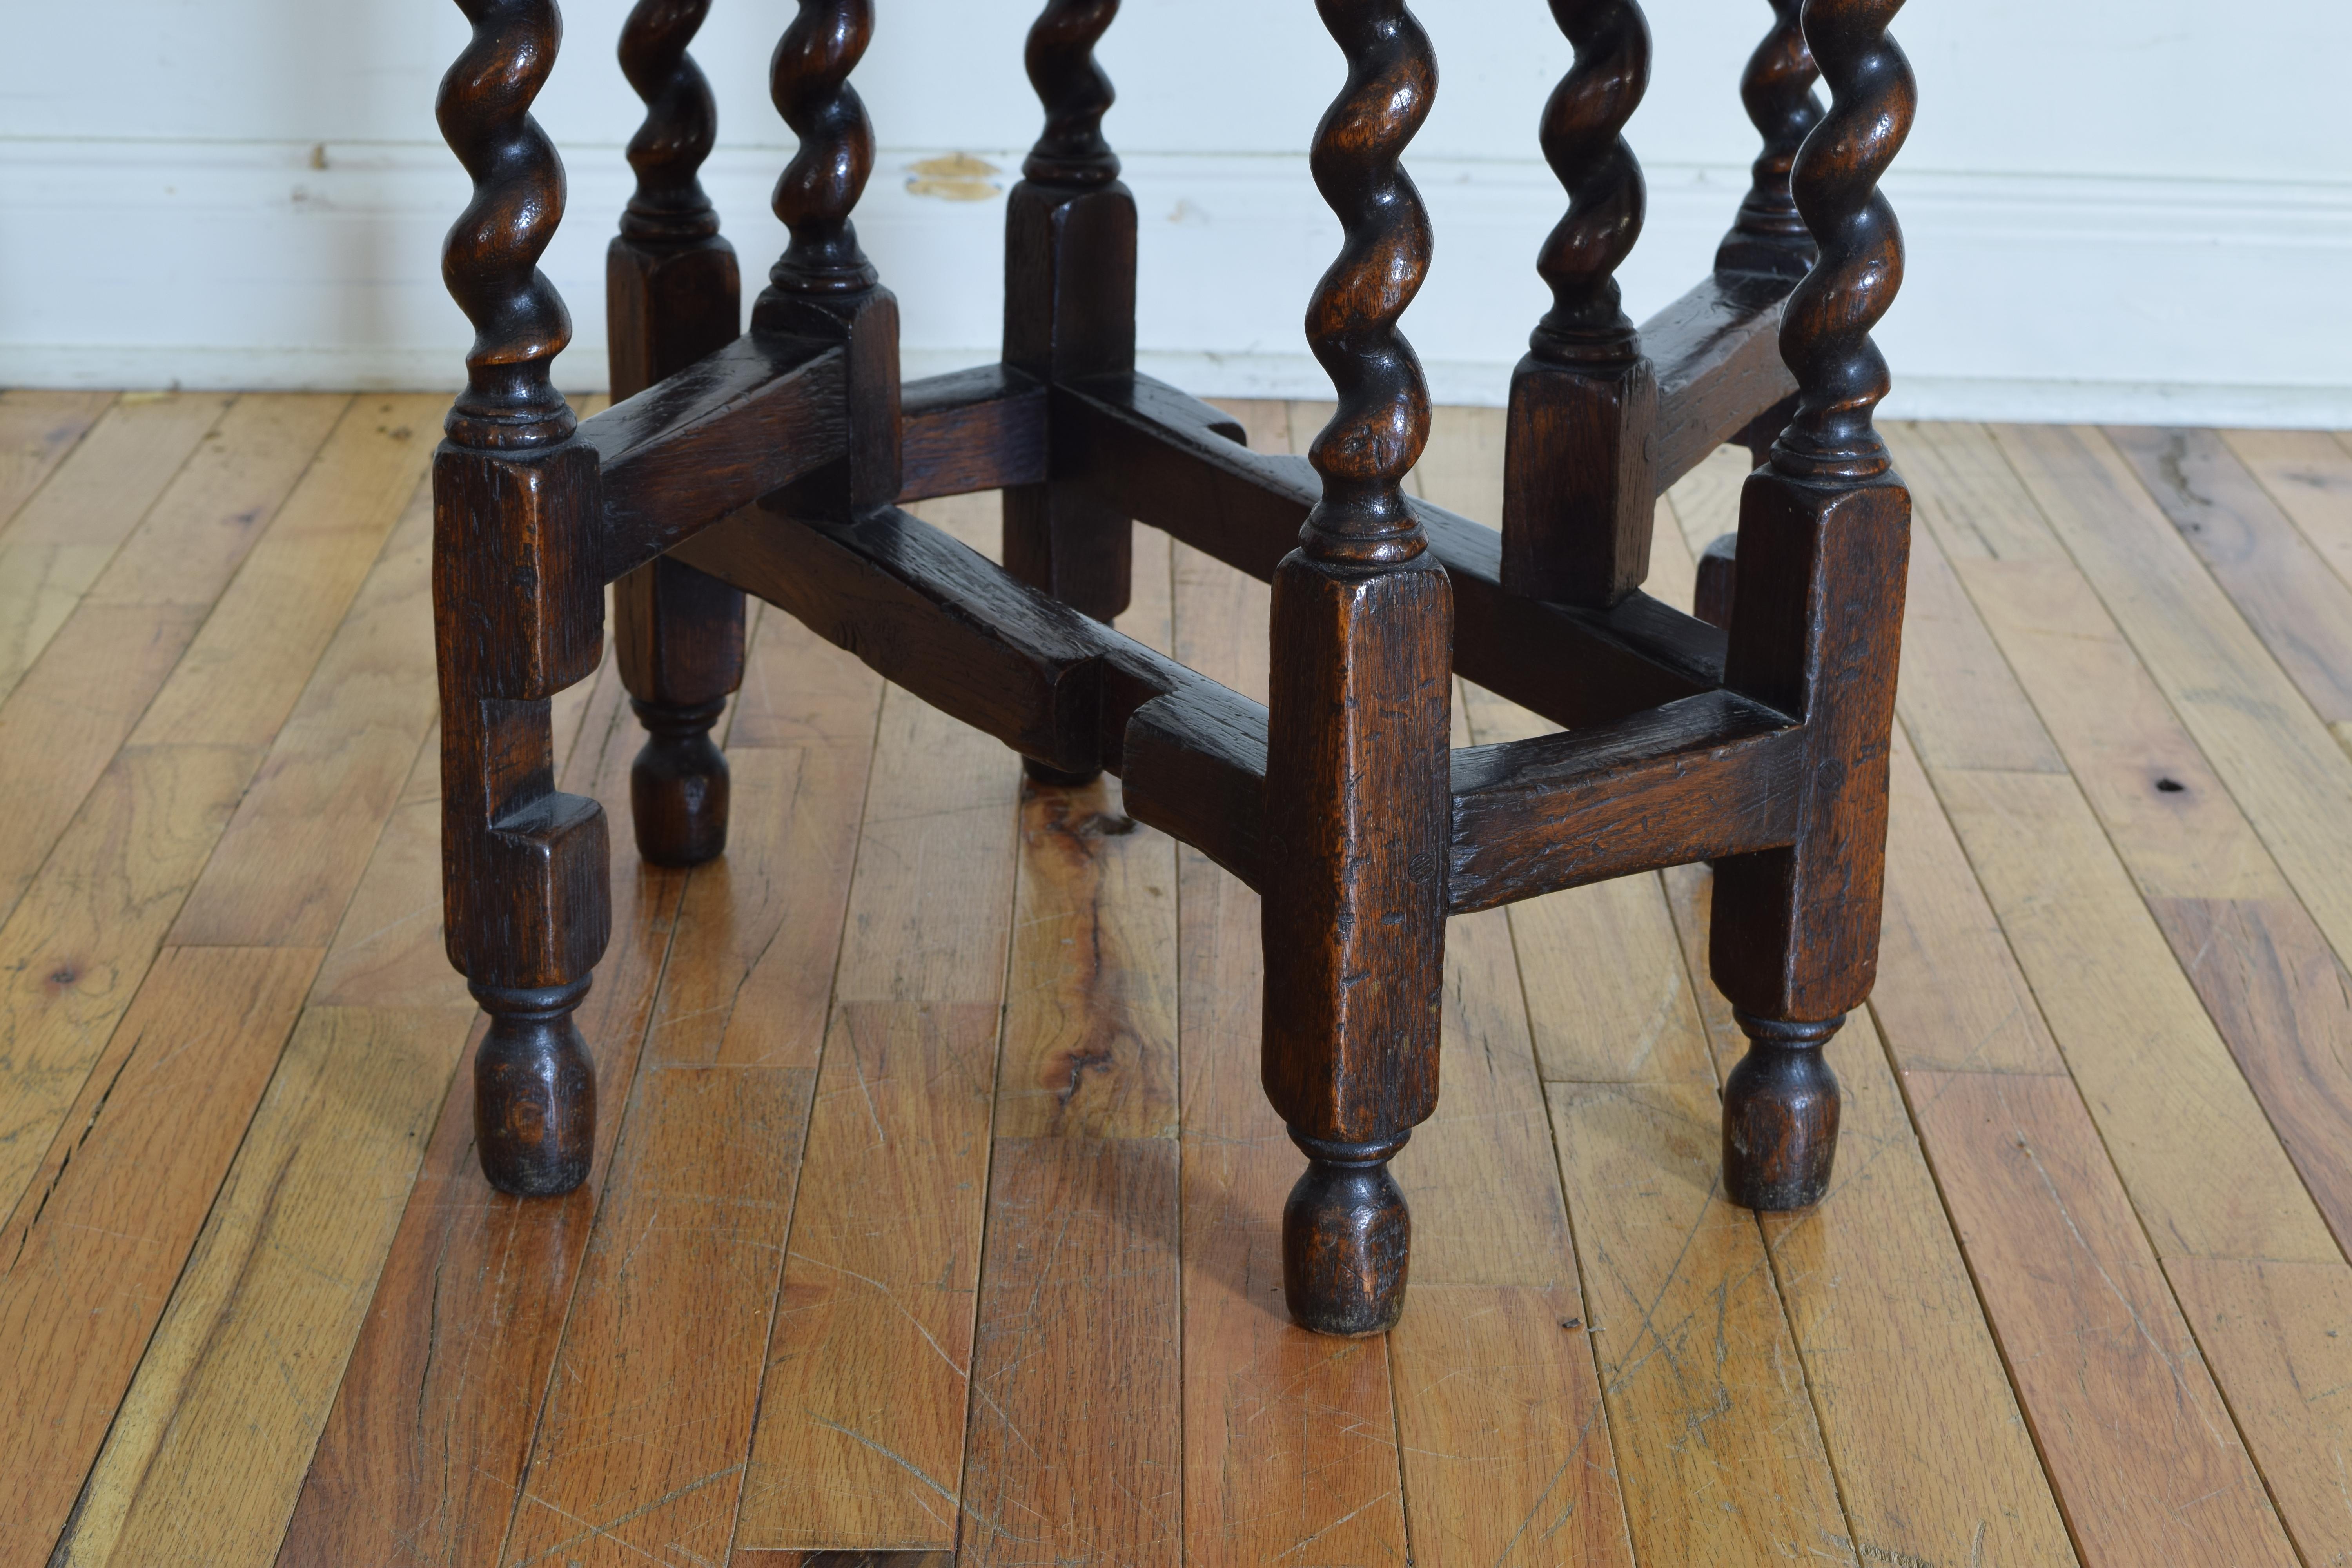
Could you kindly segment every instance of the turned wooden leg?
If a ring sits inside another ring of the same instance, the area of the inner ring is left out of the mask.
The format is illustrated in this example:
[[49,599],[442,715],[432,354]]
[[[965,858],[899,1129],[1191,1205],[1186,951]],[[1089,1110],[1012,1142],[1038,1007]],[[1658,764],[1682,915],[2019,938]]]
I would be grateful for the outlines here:
[[1548,101],[1541,127],[1541,149],[1570,195],[1569,210],[1546,240],[1536,265],[1554,296],[1512,377],[1507,422],[1502,583],[1515,595],[1598,607],[1612,605],[1637,589],[1647,575],[1656,496],[1651,449],[1659,391],[1613,275],[1639,237],[1646,195],[1639,165],[1620,132],[1643,97],[1648,74],[1650,37],[1634,0],[1555,0],[1554,10],[1575,46],[1575,60]]
[[1751,1046],[1725,1088],[1725,1188],[1733,1200],[1762,1210],[1801,1207],[1826,1192],[1834,1160],[1838,1098],[1822,1048],[1846,1014],[1865,1001],[1875,973],[1882,899],[1889,749],[1908,547],[1910,500],[1871,421],[1889,381],[1868,331],[1890,304],[1902,270],[1899,230],[1875,184],[1911,121],[1915,98],[1908,68],[1884,30],[1895,5],[1880,0],[1807,0],[1804,36],[1833,95],[1827,117],[1797,154],[1790,189],[1820,255],[1786,304],[1780,346],[1799,386],[1797,407],[1742,491],[1726,662],[1726,685],[1802,720],[1808,752],[1795,845],[1717,860],[1710,955],[1715,982],[1735,1006]]
[[476,28],[466,55],[443,82],[439,122],[475,182],[474,200],[446,242],[444,276],[478,334],[434,467],[433,593],[442,717],[443,853],[446,948],[491,1018],[476,1067],[477,1146],[486,1176],[502,1191],[533,1196],[570,1192],[586,1177],[593,1144],[595,1088],[572,1016],[609,935],[608,848],[604,813],[594,801],[555,791],[549,698],[596,669],[602,639],[600,459],[575,437],[576,420],[550,379],[550,363],[571,336],[563,303],[536,267],[562,207],[562,165],[526,111],[552,64],[559,26],[552,3],[467,8]]
[[1282,1223],[1286,1304],[1299,1324],[1324,1332],[1347,1336],[1379,1331],[1394,1325],[1402,1310],[1410,1258],[1411,1219],[1404,1197],[1387,1163],[1405,1145],[1409,1131],[1383,1141],[1354,1144],[1311,1138],[1292,1128],[1290,1137],[1310,1162],[1286,1201]]
[[587,1175],[595,1126],[595,1088],[584,1045],[572,1018],[609,937],[608,836],[598,803],[556,791],[549,696],[594,671],[600,651],[602,596],[594,572],[597,459],[573,439],[523,455],[465,450],[462,401],[436,464],[435,598],[442,697],[443,843],[446,944],[491,1022],[475,1061],[478,1157],[494,1187],[524,1196],[569,1193]]
[[1834,1161],[1841,1108],[1839,1083],[1824,1059],[1823,1047],[1843,1021],[1801,1022],[1767,1019],[1735,1008],[1735,1017],[1750,1042],[1749,1049],[1728,1076],[1723,1092],[1723,1165],[1726,1194],[1733,1202],[1759,1211],[1778,1212],[1810,1206],[1827,1191]]
[[1267,792],[1276,860],[1265,893],[1265,1087],[1310,1163],[1285,1206],[1285,1294],[1294,1320],[1320,1332],[1360,1335],[1391,1327],[1402,1307],[1410,1247],[1410,1215],[1387,1163],[1435,1106],[1444,927],[1450,709],[1450,583],[1424,556],[1392,569],[1317,560],[1305,549],[1285,559],[1275,582]]
[[[718,232],[719,219],[697,176],[716,131],[716,114],[707,82],[686,49],[708,10],[708,0],[640,0],[624,26],[619,53],[625,73],[647,107],[646,119],[629,147],[637,184],[607,255],[607,312],[612,394],[616,402],[635,395],[731,342],[740,330],[740,285],[737,257]],[[744,596],[679,562],[662,558],[630,572],[616,583],[614,610],[618,668],[648,737],[631,771],[632,817],[640,858],[651,864],[681,868],[707,862],[725,850],[729,798],[728,763],[709,734],[743,670]]]
[[[1027,37],[1027,71],[1045,112],[1045,125],[1007,203],[1003,362],[1048,383],[1134,368],[1137,218],[1133,196],[1118,180],[1119,163],[1100,132],[1113,92],[1092,51],[1116,14],[1116,0],[1048,0]],[[1109,621],[1127,606],[1132,586],[1132,521],[1067,483],[1008,486],[1003,492],[1003,561],[1009,573],[1098,620]],[[1099,770],[1065,771],[1024,758],[1029,778],[1042,784],[1074,786],[1088,783]]]
[[1401,0],[1323,5],[1325,21],[1349,60],[1349,84],[1323,121],[1313,154],[1318,184],[1346,227],[1346,243],[1308,308],[1308,340],[1339,391],[1338,411],[1310,448],[1323,494],[1274,577],[1265,799],[1264,1085],[1309,1162],[1284,1215],[1286,1299],[1297,1322],[1325,1334],[1366,1334],[1393,1326],[1402,1308],[1410,1256],[1410,1218],[1388,1163],[1436,1103],[1449,831],[1452,591],[1400,486],[1425,445],[1430,412],[1420,366],[1395,325],[1425,275],[1432,244],[1426,215],[1397,160],[1427,113],[1435,80],[1430,43]]
[[584,978],[565,985],[530,988],[472,984],[468,987],[492,1020],[475,1058],[475,1124],[479,1160],[493,1186],[519,1195],[556,1195],[574,1190],[588,1174],[595,1139],[596,1100],[593,1065],[573,1017],[591,984]]
[[725,849],[730,793],[729,764],[710,735],[729,694],[740,685],[744,665],[745,600],[740,593],[683,563],[664,558],[630,572],[614,584],[616,658],[635,713],[648,736],[631,766],[631,806],[640,858],[654,866],[689,867],[714,859]]
[[1836,1084],[1822,1049],[1847,1013],[1866,999],[1874,977],[1880,920],[1889,745],[1908,541],[1909,495],[1890,475],[1849,488],[1820,484],[1764,468],[1750,477],[1744,491],[1730,607],[1727,684],[1805,719],[1811,764],[1805,770],[1801,837],[1791,847],[1717,859],[1710,967],[1752,1043],[1725,1089],[1725,1172],[1727,1195],[1750,1208],[1784,1209],[1816,1202],[1830,1180],[1838,1121]]

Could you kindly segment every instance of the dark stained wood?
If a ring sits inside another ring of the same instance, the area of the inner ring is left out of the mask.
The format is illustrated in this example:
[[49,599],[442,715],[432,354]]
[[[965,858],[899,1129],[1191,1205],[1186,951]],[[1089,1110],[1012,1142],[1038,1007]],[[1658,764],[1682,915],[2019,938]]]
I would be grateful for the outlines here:
[[1791,190],[1821,243],[1820,259],[1789,300],[1781,342],[1799,384],[1799,408],[1743,491],[1726,685],[1803,721],[1808,749],[1797,842],[1789,847],[1719,858],[1710,945],[1710,970],[1752,1046],[1724,1083],[1725,1184],[1734,1201],[1767,1211],[1807,1206],[1827,1189],[1835,1152],[1839,1098],[1822,1048],[1873,985],[1880,930],[1895,662],[1906,574],[1910,501],[1871,422],[1887,376],[1867,329],[1887,308],[1901,273],[1901,238],[1876,183],[1908,126],[1916,98],[1906,64],[1885,34],[1885,13],[1860,8],[1820,14],[1808,35],[1834,93],[1828,119],[1798,158]]
[[604,489],[598,563],[607,581],[664,553],[685,537],[761,496],[842,458],[848,450],[848,426],[843,416],[844,358],[840,349],[807,339],[753,334],[734,340],[658,384],[583,422],[579,437],[600,456]]
[[1656,375],[1659,415],[1650,451],[1653,482],[1661,494],[1755,418],[1793,392],[1796,380],[1780,356],[1779,335],[1787,280],[1730,275],[1705,280],[1641,325],[1641,341]]
[[[548,372],[569,331],[536,261],[551,237],[561,166],[526,111],[553,58],[552,0],[460,0],[478,32],[446,89],[442,121],[478,189],[448,251],[451,288],[480,334],[436,473],[448,949],[495,1019],[478,1060],[482,1157],[510,1191],[568,1191],[596,1148],[590,1056],[572,1020],[606,937],[605,830],[598,804],[553,790],[549,700],[594,666],[603,584],[617,580],[617,665],[649,737],[633,770],[632,816],[644,861],[688,867],[723,852],[730,777],[709,732],[742,676],[743,594],[756,593],[914,694],[1021,752],[1033,781],[1065,788],[1118,770],[1133,820],[1165,827],[1265,895],[1265,1089],[1309,1163],[1285,1212],[1285,1291],[1297,1321],[1331,1334],[1371,1333],[1397,1321],[1408,1265],[1410,1218],[1387,1163],[1433,1107],[1446,916],[1702,858],[1720,863],[1713,964],[1755,1047],[1726,1094],[1727,1191],[1751,1205],[1799,1206],[1827,1183],[1838,1100],[1821,1047],[1869,991],[1875,956],[1908,498],[1869,422],[1886,380],[1868,336],[1900,278],[1899,237],[1875,184],[1912,114],[1910,79],[1876,10],[1823,6],[1810,40],[1838,98],[1824,115],[1795,0],[1780,0],[1742,89],[1765,147],[1716,274],[1636,331],[1614,279],[1643,226],[1643,185],[1622,132],[1647,84],[1649,37],[1634,0],[1552,0],[1576,58],[1546,110],[1540,138],[1569,208],[1537,259],[1554,297],[1514,378],[1498,531],[1405,493],[1430,430],[1426,384],[1396,325],[1425,277],[1433,237],[1401,158],[1433,101],[1434,54],[1402,0],[1324,0],[1349,77],[1316,133],[1315,174],[1348,239],[1312,298],[1307,335],[1339,395],[1307,458],[1251,453],[1235,421],[1135,371],[1137,209],[1101,130],[1113,91],[1094,57],[1117,0],[1045,0],[1025,50],[1046,123],[1007,203],[1001,363],[901,388],[898,305],[858,244],[851,216],[874,166],[874,134],[849,78],[873,37],[873,0],[803,0],[770,65],[772,99],[799,142],[772,204],[791,237],[740,337],[737,270],[696,174],[716,135],[709,89],[688,52],[709,0],[638,0],[620,52],[648,112],[629,151],[638,183],[607,259],[616,406],[577,429]],[[1271,702],[1264,709],[1104,624],[1128,608],[1137,521],[1272,584]],[[1759,459],[1741,507],[1745,552],[1709,551],[1694,616],[1643,594],[1658,493],[1727,440]],[[1457,671],[1568,731],[1450,752],[1450,696]],[[898,501],[993,489],[1003,494],[1003,565],[898,509]]]
[[1262,868],[1264,795],[1266,768],[1266,716],[1265,708],[1220,685],[1202,680],[1139,706],[1128,720],[1119,767],[1129,815],[1190,845],[1253,887]]
[[1192,700],[1169,711],[1203,714],[1203,725],[1225,733],[1253,728],[1250,705],[1181,666],[1031,587],[913,514],[892,509],[846,525],[818,523],[753,508],[680,547],[679,555],[713,576],[778,605],[895,682],[1030,756],[1075,773],[1119,767],[1129,719],[1145,703],[1181,691]]
[[1658,381],[1622,302],[1614,273],[1639,238],[1646,195],[1635,157],[1621,133],[1647,88],[1650,37],[1634,0],[1561,0],[1553,14],[1576,47],[1573,62],[1547,103],[1539,131],[1543,154],[1570,195],[1570,207],[1538,252],[1537,269],[1554,295],[1512,377],[1506,437],[1503,583],[1508,592],[1529,598],[1607,607],[1638,588],[1647,575],[1655,489],[1652,475],[1652,432],[1658,420]]
[[1713,539],[1697,559],[1694,611],[1699,619],[1727,629],[1732,620],[1736,586],[1738,534],[1730,532]]
[[1450,584],[1401,487],[1427,441],[1428,389],[1396,323],[1427,270],[1433,241],[1427,216],[1398,159],[1428,114],[1435,86],[1435,56],[1402,0],[1321,8],[1325,23],[1349,61],[1349,79],[1318,127],[1313,155],[1318,184],[1347,233],[1308,309],[1307,338],[1340,392],[1337,411],[1309,448],[1321,495],[1273,577],[1263,930],[1265,972],[1262,1078],[1270,1100],[1309,1163],[1283,1211],[1284,1296],[1294,1321],[1323,1333],[1364,1334],[1392,1327],[1402,1309],[1410,1251],[1410,1216],[1387,1163],[1435,1105],[1444,959],[1453,604]]
[[[1117,180],[1088,185],[1044,184],[1032,178],[1016,184],[1008,199],[1004,363],[1049,384],[1133,370],[1136,211],[1132,196]],[[1014,574],[1096,617],[1108,620],[1127,606],[1131,572],[1132,523],[1095,495],[1052,482],[1007,488],[1004,493],[1004,562]],[[1083,5],[1108,22],[1108,7]]]
[[[666,420],[646,406],[626,458],[604,463],[606,575],[618,577],[614,604],[617,661],[648,734],[632,772],[631,816],[641,858],[653,864],[686,867],[712,859],[725,848],[730,794],[728,767],[709,731],[743,673],[744,596],[677,562],[657,558],[622,573],[613,559],[618,533],[653,536],[717,516],[803,470],[789,466],[820,438],[830,404],[797,405],[778,383],[716,397],[730,376],[697,367],[707,355],[724,357],[740,329],[740,285],[734,250],[718,234],[718,216],[696,175],[716,136],[716,105],[687,47],[708,11],[709,0],[639,0],[625,24],[618,54],[625,73],[648,110],[628,149],[638,184],[606,255],[610,385],[616,399],[665,405]],[[751,483],[740,498],[713,500],[706,486]]]
[[1790,191],[1790,172],[1804,138],[1820,121],[1823,112],[1811,89],[1819,77],[1801,25],[1801,0],[1770,0],[1775,23],[1749,58],[1741,81],[1742,100],[1764,143],[1752,167],[1751,186],[1714,259],[1717,275],[1755,274],[1794,281],[1805,276],[1817,251]]
[[632,819],[640,857],[650,864],[682,867],[702,864],[724,852],[730,784],[725,760],[709,733],[742,676],[745,605],[743,594],[674,559],[663,556],[623,576],[614,587],[615,657],[648,737],[633,767]]
[[[1045,126],[1006,203],[1003,363],[1050,384],[1090,374],[1133,371],[1135,350],[1136,208],[1100,128],[1114,92],[1092,51],[1116,13],[1116,0],[1048,0],[1026,39],[1025,65],[1045,111]],[[1133,529],[1130,519],[1079,488],[1049,480],[1003,489],[1002,559],[1013,576],[1097,618],[1109,620],[1127,606],[1131,590]],[[1039,782],[1070,785],[1085,779],[1033,758],[1028,771]]]
[[[1501,587],[1502,541],[1498,531],[1415,500],[1407,502],[1430,550],[1452,581],[1457,608],[1453,664],[1463,676],[1569,727],[1601,722],[1720,685],[1722,633],[1637,592],[1605,611],[1519,598]],[[1251,575],[1268,581],[1322,492],[1312,466],[1295,458],[1255,454],[1191,421],[1153,383],[1139,377],[1098,379],[1055,394],[1056,461],[1082,466],[1086,481],[1120,498],[1121,508]]]
[[1045,385],[1001,363],[906,384],[902,391],[902,480],[899,503],[1045,481],[1047,472],[1047,396]]
[[1715,692],[1669,704],[1617,723],[1535,739],[1458,749],[1452,755],[1453,824],[1447,910],[1455,916],[1570,887],[1675,863],[1774,847],[1795,840],[1807,758],[1806,737],[1789,716],[1728,692]]
[[[562,303],[536,265],[562,207],[562,167],[527,110],[553,63],[560,23],[552,2],[468,9],[477,25],[469,47],[445,79],[437,112],[445,134],[475,181],[474,203],[449,233],[443,266],[454,297],[478,330],[467,388],[447,416],[448,439],[435,459],[434,596],[443,721],[443,845],[447,949],[493,1020],[476,1058],[478,1142],[485,1173],[500,1190],[535,1196],[570,1192],[585,1177],[594,1134],[595,1088],[584,1043],[572,1019],[608,937],[609,904],[605,819],[596,802],[554,790],[549,699],[593,671],[601,654],[603,574],[597,557],[598,455],[575,437],[577,420],[550,379],[551,360],[570,338]],[[530,220],[508,226],[492,220],[499,211],[523,211]]]

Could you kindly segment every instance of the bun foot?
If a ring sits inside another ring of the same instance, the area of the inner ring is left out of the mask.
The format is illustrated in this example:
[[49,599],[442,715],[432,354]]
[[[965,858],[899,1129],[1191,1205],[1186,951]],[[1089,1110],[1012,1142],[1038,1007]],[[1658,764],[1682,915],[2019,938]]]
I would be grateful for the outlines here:
[[1755,1211],[1780,1212],[1801,1209],[1819,1202],[1830,1184],[1840,1121],[1841,1091],[1822,1049],[1844,1019],[1808,1023],[1763,1019],[1738,1010],[1736,1018],[1750,1040],[1749,1049],[1727,1078],[1723,1097],[1723,1165],[1726,1195],[1734,1203]]
[[566,986],[524,989],[474,985],[472,991],[492,1018],[475,1061],[475,1124],[478,1156],[485,1176],[497,1190],[520,1196],[554,1196],[570,1193],[583,1182],[589,1172],[595,1130],[595,1086],[593,1066],[572,1015],[591,984],[584,979]]
[[1386,1163],[1410,1136],[1361,1144],[1326,1142],[1291,1131],[1291,1138],[1311,1161],[1285,1204],[1283,1246],[1286,1303],[1293,1321],[1314,1332],[1349,1337],[1378,1333],[1393,1327],[1402,1313],[1407,1280],[1411,1232],[1408,1206]]
[[678,868],[700,865],[719,857],[725,849],[730,794],[730,770],[724,755],[710,739],[710,729],[723,710],[723,700],[681,708],[633,700],[633,706],[649,736],[631,766],[631,801],[635,837],[641,859],[652,865]]

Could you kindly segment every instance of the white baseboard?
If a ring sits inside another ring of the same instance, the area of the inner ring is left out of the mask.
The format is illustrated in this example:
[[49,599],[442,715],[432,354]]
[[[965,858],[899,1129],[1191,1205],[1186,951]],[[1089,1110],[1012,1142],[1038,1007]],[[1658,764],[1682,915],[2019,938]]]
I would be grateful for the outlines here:
[[[0,141],[0,383],[17,385],[376,388],[454,386],[469,331],[439,283],[439,238],[467,194],[463,174],[437,144]],[[2352,427],[2352,315],[2331,308],[2352,265],[2352,184],[1910,172],[1888,181],[1910,246],[1905,290],[1878,336],[1897,377],[1888,416]],[[1339,236],[1297,157],[1144,154],[1126,159],[1141,218],[1139,333],[1145,367],[1204,395],[1328,396],[1328,381],[1300,348],[1304,304]],[[1529,260],[1562,205],[1559,187],[1539,162],[1414,160],[1438,236],[1436,267],[1405,322],[1441,402],[1496,404],[1545,296]],[[908,374],[989,360],[1002,302],[995,268],[1013,152],[974,153],[1004,172],[960,202],[910,189],[909,165],[942,150],[885,150],[857,219],[861,235],[902,301]],[[1645,315],[1699,277],[1747,180],[1740,166],[1652,166],[1645,237],[1622,274],[1630,310]],[[567,391],[602,387],[602,252],[629,179],[616,147],[567,147],[571,214],[543,265],[572,303],[577,335],[556,372]],[[782,236],[765,205],[783,149],[730,145],[716,153],[704,174],[754,288]]]

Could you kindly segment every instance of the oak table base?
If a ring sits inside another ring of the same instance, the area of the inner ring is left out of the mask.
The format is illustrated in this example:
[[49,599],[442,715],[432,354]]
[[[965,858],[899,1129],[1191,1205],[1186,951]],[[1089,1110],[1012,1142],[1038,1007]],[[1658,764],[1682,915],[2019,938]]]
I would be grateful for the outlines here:
[[[1576,60],[1541,113],[1541,145],[1570,201],[1536,264],[1554,297],[1510,383],[1503,529],[1487,530],[1403,492],[1430,426],[1426,383],[1398,324],[1428,268],[1431,225],[1400,159],[1434,98],[1434,52],[1402,0],[1318,0],[1349,75],[1316,133],[1312,170],[1347,238],[1310,303],[1307,337],[1338,389],[1338,410],[1305,460],[1249,453],[1230,419],[1135,370],[1136,209],[1100,129],[1112,90],[1092,57],[1117,0],[1046,0],[1025,56],[1047,122],[1008,201],[1001,363],[902,386],[897,310],[849,222],[874,159],[871,129],[849,78],[873,34],[872,0],[803,0],[773,59],[773,99],[800,143],[774,196],[791,238],[741,332],[740,268],[696,174],[716,135],[710,92],[687,51],[709,0],[639,0],[620,56],[649,113],[628,151],[638,182],[607,258],[614,407],[578,422],[549,379],[570,321],[537,264],[562,209],[562,167],[527,110],[553,65],[554,0],[457,0],[476,32],[442,86],[440,123],[476,185],[444,258],[451,290],[478,333],[434,471],[447,949],[491,1019],[477,1064],[478,1138],[487,1178],[511,1194],[566,1193],[586,1177],[597,1091],[574,1016],[607,939],[607,827],[597,804],[554,790],[548,701],[596,668],[610,584],[620,670],[647,737],[632,775],[633,830],[646,862],[693,866],[723,853],[730,792],[711,727],[742,675],[745,596],[774,604],[918,696],[1004,742],[1047,787],[1118,773],[1130,815],[1202,849],[1265,899],[1264,1087],[1307,1163],[1283,1214],[1286,1300],[1297,1321],[1328,1334],[1375,1333],[1398,1321],[1410,1265],[1411,1217],[1389,1163],[1434,1107],[1446,917],[1601,879],[1706,858],[1717,866],[1710,966],[1752,1044],[1725,1092],[1724,1181],[1737,1202],[1779,1210],[1817,1202],[1832,1173],[1840,1097],[1824,1047],[1873,981],[1909,501],[1870,422],[1887,379],[1868,335],[1900,279],[1899,238],[1876,184],[1912,119],[1910,74],[1885,31],[1899,0],[1781,0],[1741,89],[1765,147],[1712,275],[1646,324],[1624,316],[1613,276],[1642,228],[1643,179],[1621,132],[1647,82],[1649,36],[1633,0],[1550,0]],[[1271,704],[1264,708],[1118,634],[1137,520],[1273,584]],[[1755,454],[1737,535],[1706,552],[1696,617],[1642,594],[1657,494],[1727,441]],[[1450,751],[1449,689],[1457,671],[1561,725],[1542,738]],[[916,499],[1002,490],[1001,569],[901,509]]]

